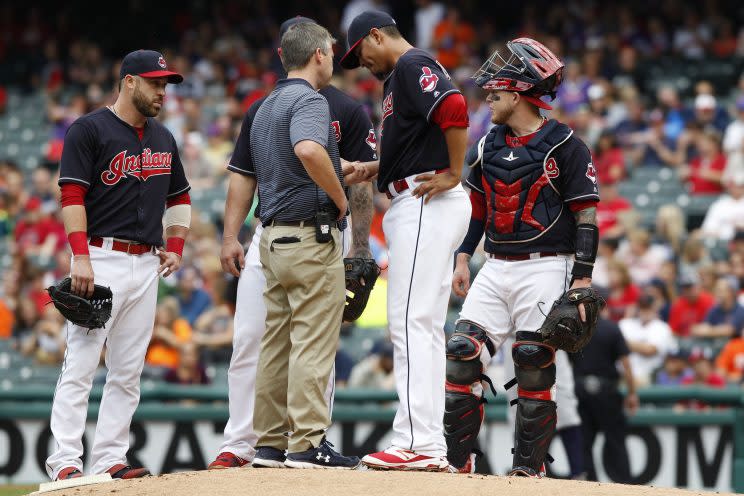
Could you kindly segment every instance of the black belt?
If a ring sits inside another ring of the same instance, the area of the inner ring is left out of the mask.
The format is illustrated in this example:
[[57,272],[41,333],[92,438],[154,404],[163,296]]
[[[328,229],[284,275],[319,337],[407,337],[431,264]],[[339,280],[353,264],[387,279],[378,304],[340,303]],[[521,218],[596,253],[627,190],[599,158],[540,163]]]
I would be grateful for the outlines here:
[[596,394],[601,391],[605,391],[609,389],[616,391],[619,385],[619,379],[595,375],[583,375],[579,376],[577,375],[574,379],[576,384],[580,385],[584,390],[590,394]]

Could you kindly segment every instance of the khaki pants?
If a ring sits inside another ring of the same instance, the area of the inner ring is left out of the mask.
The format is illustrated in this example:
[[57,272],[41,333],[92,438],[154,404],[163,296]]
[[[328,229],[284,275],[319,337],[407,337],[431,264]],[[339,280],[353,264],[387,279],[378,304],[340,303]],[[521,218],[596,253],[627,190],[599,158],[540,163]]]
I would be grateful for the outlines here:
[[[267,446],[296,453],[318,446],[330,424],[330,416],[324,396],[336,354],[345,299],[345,285],[340,232],[333,228],[333,241],[329,243],[316,243],[313,224],[304,227],[267,226],[260,238],[260,259],[266,279],[264,298],[267,310],[266,329],[261,344],[256,384],[255,429],[259,439],[256,446]],[[276,243],[277,238],[299,238],[300,242]],[[290,440],[285,436],[288,431],[292,433]]]

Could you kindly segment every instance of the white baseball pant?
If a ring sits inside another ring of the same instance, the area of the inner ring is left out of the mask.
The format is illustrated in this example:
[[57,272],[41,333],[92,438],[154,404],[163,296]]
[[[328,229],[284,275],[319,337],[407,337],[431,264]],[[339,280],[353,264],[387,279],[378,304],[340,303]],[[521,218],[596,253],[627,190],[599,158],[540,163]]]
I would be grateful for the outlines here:
[[132,417],[140,400],[140,377],[153,329],[157,296],[159,258],[152,252],[139,255],[131,255],[105,248],[112,242],[112,238],[104,238],[104,247],[89,246],[90,258],[96,284],[110,287],[113,294],[111,317],[104,329],[90,330],[67,322],[66,353],[54,396],[50,424],[57,448],[46,460],[47,473],[54,480],[63,468],[74,467],[83,472],[82,456],[83,452],[82,437],[85,429],[89,395],[104,343],[106,347],[105,361],[108,371],[101,401],[91,455],[89,474],[100,474],[117,464],[126,464],[126,456],[129,446],[129,430]]
[[410,195],[416,184],[412,176],[407,179],[410,188],[395,197],[383,220],[383,227],[389,250],[388,289],[388,321],[394,349],[394,372],[399,403],[393,425],[392,445],[429,456],[446,456],[446,445],[443,433],[446,355],[444,327],[450,294],[455,252],[466,234],[471,213],[471,205],[465,189],[460,185],[435,197],[427,203]]

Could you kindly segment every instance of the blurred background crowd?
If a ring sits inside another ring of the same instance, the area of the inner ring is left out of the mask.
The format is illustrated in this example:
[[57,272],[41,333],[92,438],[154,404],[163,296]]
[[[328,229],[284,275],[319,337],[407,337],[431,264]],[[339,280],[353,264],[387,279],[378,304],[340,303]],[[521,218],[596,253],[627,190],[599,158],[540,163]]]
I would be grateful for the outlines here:
[[[608,297],[607,318],[618,322],[630,349],[637,384],[704,384],[715,387],[741,383],[744,370],[744,32],[744,5],[735,0],[697,2],[681,8],[675,0],[600,2],[586,0],[515,2],[488,7],[475,0],[448,1],[203,1],[187,0],[176,9],[134,1],[111,23],[103,23],[83,4],[54,5],[55,14],[7,2],[0,7],[0,339],[0,367],[26,380],[50,381],[38,372],[45,365],[57,371],[65,353],[64,323],[43,289],[69,272],[69,254],[58,202],[57,172],[66,129],[80,115],[114,101],[120,57],[134,48],[161,49],[171,68],[185,75],[185,83],[169,88],[160,118],[176,138],[192,189],[193,223],[180,273],[161,282],[155,328],[146,361],[149,379],[194,384],[224,381],[230,357],[236,281],[221,272],[219,257],[228,163],[244,113],[252,102],[270,92],[283,73],[277,54],[279,23],[295,14],[313,17],[338,37],[337,52],[345,50],[344,33],[354,15],[371,7],[391,11],[410,42],[435,54],[465,94],[469,107],[471,144],[492,126],[484,94],[469,78],[490,54],[514,36],[530,36],[543,42],[566,62],[564,78],[551,116],[570,125],[592,150],[603,199],[597,208],[602,241],[593,281]],[[386,281],[383,275],[361,320],[344,328],[337,360],[337,380],[340,385],[392,389],[392,347],[387,340],[385,308]],[[381,84],[366,71],[338,71],[333,83],[366,105],[375,125],[379,125]],[[379,265],[386,266],[385,239],[380,225],[389,200],[377,194],[370,242]],[[452,296],[447,326],[450,332],[462,301]],[[256,221],[250,215],[240,236],[247,244]],[[473,275],[483,260],[482,250],[472,260]],[[12,387],[6,378],[0,387]]]

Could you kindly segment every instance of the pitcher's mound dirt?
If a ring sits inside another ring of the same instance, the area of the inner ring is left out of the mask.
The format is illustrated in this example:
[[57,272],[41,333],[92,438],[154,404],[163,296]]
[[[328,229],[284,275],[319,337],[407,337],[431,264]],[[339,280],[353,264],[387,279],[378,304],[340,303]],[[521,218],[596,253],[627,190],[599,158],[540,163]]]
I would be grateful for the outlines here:
[[69,495],[74,496],[103,495],[126,496],[142,495],[155,496],[247,496],[378,496],[451,496],[456,495],[479,496],[563,496],[567,495],[616,496],[709,496],[715,493],[643,486],[630,486],[617,484],[546,479],[539,480],[494,476],[407,472],[265,469],[241,468],[216,471],[186,472],[126,481],[120,481],[44,493],[53,496]]

